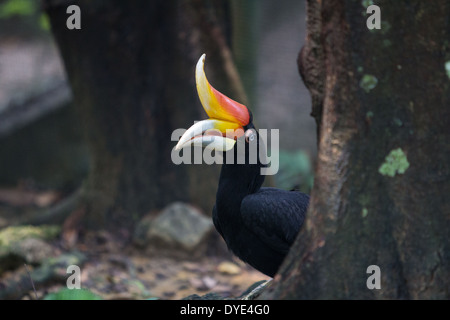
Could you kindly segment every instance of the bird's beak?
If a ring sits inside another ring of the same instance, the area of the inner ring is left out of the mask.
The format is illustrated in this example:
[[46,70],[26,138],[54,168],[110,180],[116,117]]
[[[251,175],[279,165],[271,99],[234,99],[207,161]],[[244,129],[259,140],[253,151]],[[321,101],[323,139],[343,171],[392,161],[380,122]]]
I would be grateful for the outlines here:
[[243,127],[249,123],[250,119],[250,115],[247,107],[227,97],[212,87],[207,80],[204,70],[205,54],[203,54],[199,60],[196,67],[196,84],[199,97],[203,107],[210,119],[197,122],[186,131],[179,140],[175,148],[177,150],[187,147],[194,146],[199,146],[211,148],[220,151],[227,151],[233,148],[234,144],[236,143],[235,139],[244,133]]

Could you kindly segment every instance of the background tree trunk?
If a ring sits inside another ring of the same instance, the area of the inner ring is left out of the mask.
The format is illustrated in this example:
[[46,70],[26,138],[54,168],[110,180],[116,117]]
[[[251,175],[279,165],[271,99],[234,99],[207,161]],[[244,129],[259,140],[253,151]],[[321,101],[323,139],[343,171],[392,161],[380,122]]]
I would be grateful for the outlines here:
[[[445,66],[450,59],[450,3],[446,1],[376,1],[381,9],[381,30],[367,30],[365,1],[308,0],[308,36],[299,64],[312,96],[314,114],[321,126],[315,182],[306,222],[272,286],[262,298],[310,298],[317,299],[340,298],[387,299],[394,298],[431,299],[449,299],[450,259],[449,223],[450,216],[450,76]],[[368,290],[366,283],[369,276],[366,272],[369,265],[378,265],[381,270],[381,289]]]
[[[171,151],[176,142],[170,141],[173,129],[189,127],[195,121],[206,117],[198,99],[195,87],[194,70],[197,61],[203,52],[208,54],[207,72],[216,88],[239,99],[243,92],[231,56],[229,46],[230,10],[226,1],[205,1],[201,0],[177,1],[120,0],[100,1],[64,1],[48,0],[45,5],[52,24],[52,29],[60,49],[74,94],[74,100],[82,120],[74,120],[74,125],[84,125],[91,156],[90,176],[84,187],[87,204],[86,224],[91,227],[102,227],[107,222],[127,225],[151,210],[158,209],[175,200],[187,201],[202,207],[209,214],[214,202],[219,167],[202,165],[174,165],[171,160]],[[81,10],[81,30],[67,30],[66,25],[66,10],[69,4],[77,4]]]

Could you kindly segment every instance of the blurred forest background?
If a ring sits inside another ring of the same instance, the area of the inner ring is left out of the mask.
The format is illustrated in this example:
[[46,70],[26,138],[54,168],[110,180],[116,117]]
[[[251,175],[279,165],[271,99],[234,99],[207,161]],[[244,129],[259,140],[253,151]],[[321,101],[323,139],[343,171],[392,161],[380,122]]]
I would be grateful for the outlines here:
[[[6,0],[0,2],[0,298],[34,298],[29,278],[23,264],[27,263],[40,298],[65,287],[67,264],[81,265],[83,286],[103,298],[181,298],[193,293],[218,292],[225,296],[237,296],[255,281],[267,278],[231,257],[212,226],[210,218],[220,167],[173,165],[170,161],[170,150],[176,143],[170,140],[172,129],[189,127],[194,121],[206,118],[195,92],[194,74],[195,62],[204,51],[208,55],[207,72],[213,86],[235,99],[245,102],[253,112],[257,128],[280,129],[280,172],[268,184],[285,189],[297,188],[309,193],[313,182],[312,164],[316,155],[316,125],[311,115],[311,100],[297,70],[297,57],[305,36],[305,9],[303,1],[286,1],[282,6],[276,0],[216,1],[174,1],[164,5],[159,1],[142,1],[128,6],[125,1],[102,1],[95,5],[81,1],[81,30],[66,30],[65,23],[69,15],[64,11],[70,3],[64,1]],[[72,76],[67,76],[59,45]]]

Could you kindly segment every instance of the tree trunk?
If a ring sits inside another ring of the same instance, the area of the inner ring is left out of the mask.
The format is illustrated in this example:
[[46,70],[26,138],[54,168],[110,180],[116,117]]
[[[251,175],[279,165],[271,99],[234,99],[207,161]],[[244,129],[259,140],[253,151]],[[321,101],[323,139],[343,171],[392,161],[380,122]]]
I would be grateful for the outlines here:
[[[308,0],[307,42],[300,56],[300,67],[313,98],[315,114],[320,125],[319,150],[315,181],[306,222],[270,289],[261,297],[280,299],[353,299],[449,299],[450,259],[449,222],[450,216],[450,75],[446,68],[450,60],[450,3],[446,1],[376,1],[381,9],[381,29],[367,30],[366,19],[370,16],[363,5],[366,1]],[[370,265],[379,265],[381,277],[381,289],[369,289],[366,282],[372,274],[366,271]]]
[[[91,156],[90,177],[84,186],[88,210],[84,220],[89,227],[103,227],[108,222],[121,225],[130,224],[143,214],[162,207],[173,201],[188,201],[210,212],[214,202],[218,172],[218,166],[194,165],[175,165],[171,160],[171,151],[175,144],[171,139],[172,131],[178,128],[187,128],[189,123],[206,117],[196,94],[194,73],[197,60],[205,52],[208,57],[208,75],[216,87],[238,99],[242,93],[231,57],[226,29],[229,29],[229,9],[225,1],[206,1],[202,0],[176,1],[121,0],[99,1],[82,0],[78,1],[68,1],[46,0],[46,9],[50,17],[52,28],[63,58],[81,120],[74,120],[74,125],[84,125]],[[77,4],[81,10],[81,30],[69,30],[66,26],[67,15],[66,10],[70,4]]]

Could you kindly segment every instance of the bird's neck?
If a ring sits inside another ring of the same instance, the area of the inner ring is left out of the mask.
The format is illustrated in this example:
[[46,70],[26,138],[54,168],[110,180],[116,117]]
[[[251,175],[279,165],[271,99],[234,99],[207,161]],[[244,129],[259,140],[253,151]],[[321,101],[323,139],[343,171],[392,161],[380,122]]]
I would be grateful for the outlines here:
[[257,192],[261,187],[264,181],[264,177],[261,173],[261,168],[265,167],[259,162],[255,164],[230,164],[224,163],[222,166],[216,200],[216,205],[219,209],[223,209],[227,208],[227,211],[231,214],[235,212],[239,212],[240,205],[244,197],[250,194]]
[[239,214],[242,200],[248,195],[257,192],[261,187],[264,181],[264,175],[260,174],[264,167],[262,159],[265,160],[265,146],[258,136],[257,141],[257,149],[252,151],[257,153],[252,155],[249,144],[242,141],[238,141],[233,149],[229,150],[224,156],[224,162],[222,166],[216,198],[216,207],[219,214],[229,216]]

